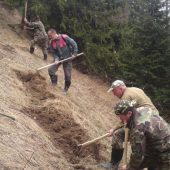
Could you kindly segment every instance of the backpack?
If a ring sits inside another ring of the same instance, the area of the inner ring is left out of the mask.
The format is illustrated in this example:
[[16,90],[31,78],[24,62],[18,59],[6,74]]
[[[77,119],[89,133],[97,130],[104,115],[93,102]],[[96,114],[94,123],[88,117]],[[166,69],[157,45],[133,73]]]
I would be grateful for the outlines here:
[[[62,47],[66,45],[70,47],[71,48],[72,48],[71,45],[66,42],[66,36],[68,35],[64,34],[60,34],[63,41],[62,42],[60,38],[58,42],[60,46],[61,47]],[[51,40],[50,41],[51,46],[52,45],[54,49],[57,49],[57,43],[55,41]],[[63,42],[64,42],[64,43],[63,44]]]

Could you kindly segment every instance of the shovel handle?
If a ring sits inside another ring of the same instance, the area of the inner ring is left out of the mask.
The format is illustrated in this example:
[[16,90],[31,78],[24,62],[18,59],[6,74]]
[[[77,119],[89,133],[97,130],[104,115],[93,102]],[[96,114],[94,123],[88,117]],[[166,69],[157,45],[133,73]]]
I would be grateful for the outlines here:
[[129,129],[127,128],[125,128],[125,133],[124,146],[123,160],[123,165],[127,165],[127,157],[128,143],[128,135]]
[[24,17],[26,18],[27,10],[27,6],[28,0],[25,0],[25,13]]
[[81,147],[89,145],[93,143],[106,137],[108,137],[109,133],[108,133],[104,135],[94,139],[90,141],[88,141],[82,144],[77,145],[79,146],[83,146]]
[[[51,66],[56,64],[54,63],[51,64],[38,68],[37,71]],[[57,63],[60,63],[67,60],[72,59],[72,57],[70,57],[63,60],[61,60]],[[80,53],[75,56],[77,57],[84,54],[85,53]]]

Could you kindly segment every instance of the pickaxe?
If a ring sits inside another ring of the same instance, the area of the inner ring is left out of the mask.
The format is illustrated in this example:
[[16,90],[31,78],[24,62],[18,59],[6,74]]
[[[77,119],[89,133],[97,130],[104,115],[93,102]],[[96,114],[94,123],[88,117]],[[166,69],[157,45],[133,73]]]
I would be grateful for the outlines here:
[[[39,68],[38,67],[37,72],[42,69],[49,67],[53,65],[55,65],[55,63],[53,63]],[[70,57],[63,60],[61,60],[57,63],[60,63],[64,61],[66,61],[70,59],[72,59],[72,57]],[[80,53],[75,56],[77,57],[84,54],[85,53]]]
[[86,146],[96,142],[104,138],[109,136],[109,133],[108,133],[104,135],[94,139],[86,142],[82,144],[79,144],[77,150],[78,154],[80,152],[82,148]]

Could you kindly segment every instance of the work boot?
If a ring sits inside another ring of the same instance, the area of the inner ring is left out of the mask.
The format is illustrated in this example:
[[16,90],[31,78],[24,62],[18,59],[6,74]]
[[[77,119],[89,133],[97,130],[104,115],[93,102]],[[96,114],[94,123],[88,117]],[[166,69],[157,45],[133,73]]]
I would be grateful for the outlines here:
[[109,163],[103,164],[103,163],[99,165],[106,169],[117,170],[118,170],[118,166],[120,161],[121,161],[123,154],[124,149],[117,149],[113,147],[112,146],[111,161]]
[[106,164],[102,163],[99,165],[101,166],[105,169],[112,170],[118,170],[118,165],[113,165],[113,164],[109,162],[110,163],[104,163]]
[[30,47],[30,53],[32,54],[34,51],[34,47]]
[[44,54],[44,60],[47,60],[47,54]]
[[71,84],[71,82],[69,81],[65,81],[65,87],[63,93],[66,95],[69,88]]
[[53,86],[54,84],[54,86],[57,85],[57,83],[58,77],[55,75],[50,75],[51,81]]

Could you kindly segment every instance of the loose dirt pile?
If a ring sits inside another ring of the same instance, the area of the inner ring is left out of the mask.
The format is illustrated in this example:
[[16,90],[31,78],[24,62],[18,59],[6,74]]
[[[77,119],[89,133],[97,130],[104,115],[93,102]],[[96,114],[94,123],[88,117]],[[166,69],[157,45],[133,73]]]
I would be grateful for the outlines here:
[[[83,158],[90,154],[95,159],[99,161],[102,158],[99,155],[100,144],[93,144],[87,147],[80,150],[77,146],[79,144],[89,140],[89,137],[85,131],[80,124],[76,123],[74,119],[72,114],[69,109],[61,109],[61,106],[59,106],[59,103],[53,102],[55,98],[55,95],[47,90],[47,84],[44,77],[40,76],[41,75],[34,74],[22,75],[21,73],[17,73],[18,77],[23,83],[29,93],[32,97],[29,107],[22,108],[22,111],[35,120],[45,131],[49,133],[51,141],[53,142],[54,146],[58,147],[62,149],[63,153],[69,162],[73,164],[79,164],[82,158]],[[42,103],[44,103],[46,99],[51,100],[47,105],[42,107]]]
[[118,119],[113,113],[113,108],[117,100],[113,95],[107,93],[110,84],[104,82],[99,79],[92,76],[83,74],[73,69],[72,74],[72,84],[67,95],[63,95],[64,77],[62,67],[59,68],[58,72],[59,80],[57,86],[50,86],[51,83],[46,69],[41,70],[39,76],[36,72],[36,69],[50,63],[53,58],[49,55],[47,61],[43,61],[42,51],[37,46],[33,55],[29,54],[30,38],[16,25],[20,24],[21,18],[17,11],[11,11],[5,7],[0,3],[0,90],[0,112],[10,115],[17,119],[14,121],[6,117],[0,116],[0,158],[0,168],[12,170],[55,170],[83,169],[90,170],[100,170],[99,163],[110,160],[111,144],[111,138],[106,138],[94,144],[87,146],[78,153],[77,145],[93,139],[103,135],[116,125]]

